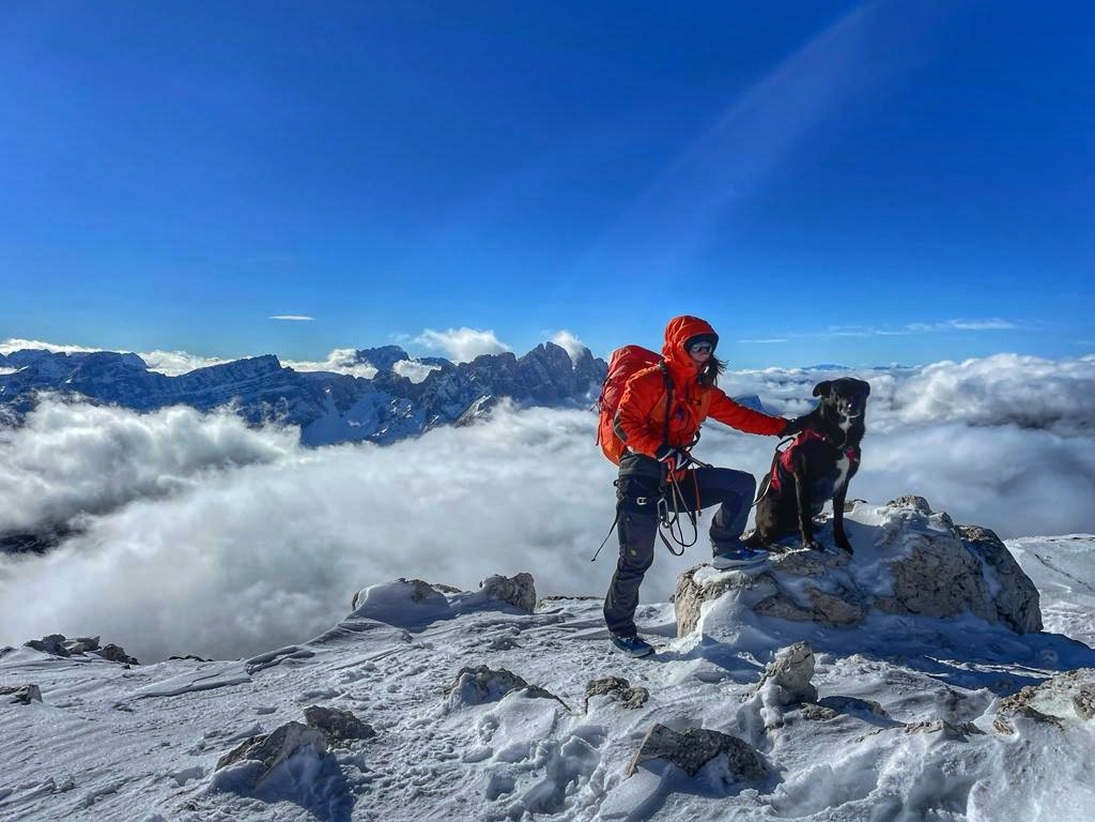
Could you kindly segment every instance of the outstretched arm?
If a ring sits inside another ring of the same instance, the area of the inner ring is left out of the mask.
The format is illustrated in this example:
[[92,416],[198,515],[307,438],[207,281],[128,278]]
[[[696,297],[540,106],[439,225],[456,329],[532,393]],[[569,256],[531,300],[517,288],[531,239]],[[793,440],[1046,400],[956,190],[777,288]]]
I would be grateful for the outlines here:
[[712,396],[709,411],[709,416],[731,427],[744,432],[765,435],[782,435],[786,431],[789,421],[781,417],[770,416],[741,405],[728,397],[721,389],[711,388]]

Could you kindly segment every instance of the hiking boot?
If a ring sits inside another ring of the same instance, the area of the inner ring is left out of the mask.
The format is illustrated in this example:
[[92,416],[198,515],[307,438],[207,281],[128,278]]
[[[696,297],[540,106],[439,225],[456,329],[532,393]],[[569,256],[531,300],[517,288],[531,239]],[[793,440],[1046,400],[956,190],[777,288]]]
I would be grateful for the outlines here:
[[644,657],[654,653],[654,648],[648,642],[637,636],[628,636],[616,634],[611,634],[610,637],[612,644],[617,650],[634,657]]
[[753,566],[765,562],[768,558],[768,552],[742,546],[735,548],[724,548],[715,550],[711,564],[716,569],[723,570]]

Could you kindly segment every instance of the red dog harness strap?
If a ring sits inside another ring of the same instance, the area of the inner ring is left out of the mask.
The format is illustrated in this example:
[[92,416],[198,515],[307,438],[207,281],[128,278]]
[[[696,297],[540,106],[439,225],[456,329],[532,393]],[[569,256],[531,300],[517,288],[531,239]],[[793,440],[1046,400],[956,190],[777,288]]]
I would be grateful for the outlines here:
[[[780,489],[780,478],[783,471],[788,476],[794,476],[793,452],[811,440],[821,441],[836,449],[823,434],[812,429],[805,429],[797,435],[788,447],[779,454],[779,458],[774,461],[770,474],[769,489],[777,491]],[[853,447],[844,450],[844,454],[849,460],[853,468],[859,463],[859,456]]]

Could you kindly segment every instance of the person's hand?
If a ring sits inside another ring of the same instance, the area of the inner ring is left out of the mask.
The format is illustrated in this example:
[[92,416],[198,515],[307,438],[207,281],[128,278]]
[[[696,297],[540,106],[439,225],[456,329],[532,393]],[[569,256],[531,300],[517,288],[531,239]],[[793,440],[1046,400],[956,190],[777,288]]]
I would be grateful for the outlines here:
[[691,457],[686,453],[677,448],[666,445],[661,445],[655,453],[656,459],[666,465],[672,471],[679,471],[685,468],[691,461]]
[[793,419],[787,420],[784,428],[780,435],[782,437],[794,436],[805,429],[809,427],[810,420],[809,415],[804,415]]

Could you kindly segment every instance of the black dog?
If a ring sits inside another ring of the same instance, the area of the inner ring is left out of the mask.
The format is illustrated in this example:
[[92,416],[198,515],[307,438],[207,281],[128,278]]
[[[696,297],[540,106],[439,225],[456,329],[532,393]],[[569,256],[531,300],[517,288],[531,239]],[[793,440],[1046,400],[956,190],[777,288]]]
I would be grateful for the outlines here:
[[809,414],[807,426],[783,452],[777,449],[771,472],[764,481],[756,506],[755,529],[746,542],[754,548],[773,543],[797,528],[801,535],[803,548],[819,549],[813,531],[813,517],[821,513],[826,501],[832,499],[834,540],[839,547],[850,553],[852,548],[845,534],[843,521],[844,507],[849,482],[858,470],[861,456],[860,444],[865,432],[865,409],[871,386],[865,381],[853,377],[817,383],[812,394],[820,399],[818,406]]

